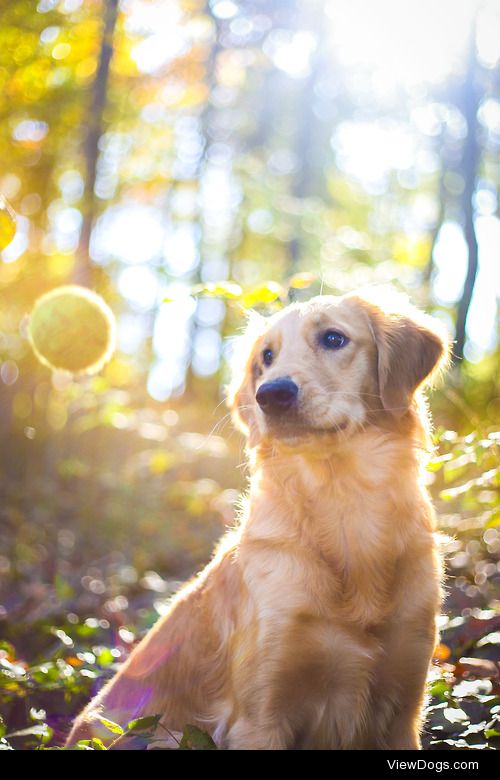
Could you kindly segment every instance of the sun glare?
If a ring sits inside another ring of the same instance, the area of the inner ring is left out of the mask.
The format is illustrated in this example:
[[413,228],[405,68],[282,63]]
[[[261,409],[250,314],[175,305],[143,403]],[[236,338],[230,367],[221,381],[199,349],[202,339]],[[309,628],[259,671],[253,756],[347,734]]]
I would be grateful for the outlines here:
[[373,86],[383,86],[387,90],[399,86],[410,88],[420,84],[439,82],[450,75],[464,70],[464,55],[474,29],[474,18],[478,11],[477,40],[480,60],[492,68],[498,60],[500,52],[500,11],[498,3],[478,0],[418,0],[378,0],[372,3],[365,0],[329,0],[327,10],[331,23],[331,35],[338,58],[347,67],[364,67],[370,70]]

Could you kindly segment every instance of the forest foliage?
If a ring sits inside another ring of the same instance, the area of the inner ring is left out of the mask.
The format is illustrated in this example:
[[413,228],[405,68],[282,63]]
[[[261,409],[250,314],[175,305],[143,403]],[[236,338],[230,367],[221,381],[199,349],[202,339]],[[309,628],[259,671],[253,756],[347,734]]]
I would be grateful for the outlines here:
[[[8,0],[0,10],[0,439],[0,748],[29,749],[59,747],[76,712],[163,611],[169,595],[208,559],[215,540],[234,522],[237,499],[246,482],[242,438],[232,429],[223,400],[234,336],[243,326],[248,308],[270,313],[292,301],[377,283],[392,283],[445,323],[455,341],[453,367],[432,398],[436,448],[426,473],[446,541],[449,577],[441,640],[430,676],[431,700],[425,738],[426,748],[496,748],[500,734],[498,589],[500,536],[499,424],[500,420],[499,263],[500,34],[496,2],[453,4],[406,3],[408,18],[389,0],[381,0],[379,18],[366,3],[340,0],[86,0]],[[89,286],[103,296],[117,316],[118,350],[99,375],[82,378],[47,369],[32,355],[25,319],[40,294],[68,282]],[[154,722],[117,725],[117,738],[152,741],[163,736]],[[182,748],[209,748],[205,736],[187,729]]]

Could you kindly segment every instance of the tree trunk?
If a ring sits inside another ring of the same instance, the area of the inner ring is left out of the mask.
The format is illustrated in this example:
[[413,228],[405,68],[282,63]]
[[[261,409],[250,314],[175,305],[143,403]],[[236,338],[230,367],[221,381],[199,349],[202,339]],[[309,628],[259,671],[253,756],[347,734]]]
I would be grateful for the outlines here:
[[85,162],[85,174],[84,191],[82,201],[82,209],[83,221],[76,256],[74,279],[75,283],[91,286],[91,268],[89,254],[90,239],[95,213],[95,198],[94,191],[99,151],[98,144],[103,131],[103,116],[106,104],[107,92],[110,64],[113,52],[113,39],[118,13],[118,0],[104,0],[103,4],[104,14],[104,25],[98,66],[94,83],[92,89],[86,139],[84,148]]
[[474,213],[473,198],[480,159],[480,151],[477,137],[478,125],[477,114],[480,96],[476,81],[477,66],[474,29],[471,39],[468,68],[462,94],[462,103],[461,108],[466,120],[467,128],[467,135],[464,145],[462,161],[462,169],[464,176],[464,187],[462,208],[464,231],[468,252],[468,261],[466,277],[461,298],[457,307],[454,359],[458,361],[463,359],[466,340],[466,325],[478,269],[478,245],[474,222]]
[[[323,66],[324,46],[324,10],[321,3],[316,3],[309,11],[309,17],[303,29],[310,29],[316,39],[317,47],[312,56],[310,73],[305,80],[299,97],[297,109],[297,129],[295,137],[294,154],[300,164],[293,181],[291,193],[294,198],[301,201],[314,195],[318,196],[326,194],[322,172],[323,164],[324,140],[321,136],[321,121],[314,112],[314,90]],[[303,237],[298,223],[294,237],[289,241],[287,275],[291,276],[299,270],[303,252]],[[294,291],[290,290],[290,299],[294,300]]]
[[[447,196],[445,184],[444,184],[447,167],[443,160],[439,178],[437,198],[438,198],[438,214],[436,219],[436,223],[431,233],[430,239],[430,246],[428,259],[422,273],[422,279],[427,291],[427,298],[430,298],[430,290],[434,268],[434,255],[437,242],[446,214],[446,198]],[[441,145],[440,156],[443,159],[444,153],[443,145]]]
[[[208,95],[211,96],[217,84],[217,59],[223,48],[221,44],[221,37],[220,22],[214,15],[208,1],[205,6],[205,12],[211,19],[215,28],[215,39],[207,58],[205,70],[205,79]],[[198,193],[201,186],[204,172],[206,169],[211,142],[210,133],[210,122],[217,109],[211,103],[208,97],[200,116],[200,122],[204,140],[204,153],[200,156],[197,168],[193,175],[197,183]],[[185,386],[184,397],[188,398],[196,394],[195,390],[198,380],[193,371],[192,365],[195,344],[200,328],[197,318],[199,304],[197,300],[196,308],[189,325],[189,354],[186,364]],[[191,277],[191,284],[200,284],[202,280],[203,254],[203,233],[199,240],[199,262]],[[202,214],[199,213],[200,227],[202,223]]]

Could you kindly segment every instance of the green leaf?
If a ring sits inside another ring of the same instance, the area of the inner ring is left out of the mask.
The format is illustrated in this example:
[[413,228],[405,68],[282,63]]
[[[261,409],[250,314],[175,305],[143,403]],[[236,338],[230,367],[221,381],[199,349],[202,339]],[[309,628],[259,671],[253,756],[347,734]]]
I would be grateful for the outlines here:
[[193,725],[187,725],[184,730],[179,749],[186,750],[214,750],[218,748],[210,736],[210,735]]
[[52,738],[53,731],[47,724],[43,723],[42,724],[38,724],[31,727],[14,732],[6,735],[9,739],[14,737],[31,736],[36,736],[45,740]]
[[14,646],[9,642],[5,640],[0,640],[0,650],[4,651],[6,656],[8,656],[11,658],[15,658],[16,656],[16,652]]
[[125,732],[123,728],[118,724],[108,719],[103,717],[99,717],[98,720],[111,732],[118,735],[123,735]]
[[428,462],[426,467],[428,471],[432,472],[436,472],[440,470],[446,462],[451,460],[453,456],[449,453],[444,455],[437,457]]
[[484,636],[478,641],[476,646],[479,648],[484,646],[491,645],[495,646],[500,645],[500,631],[496,631],[488,634]]
[[97,663],[101,666],[108,666],[113,663],[117,659],[113,655],[110,649],[106,647],[102,647],[96,658]]
[[451,687],[449,683],[444,680],[440,679],[433,683],[430,690],[433,697],[438,697],[442,701],[446,700],[447,695],[450,691]]
[[51,628],[50,633],[57,637],[65,647],[73,647],[74,644],[72,639],[66,633],[66,632],[61,629]]
[[153,716],[147,716],[143,717],[130,721],[127,725],[126,730],[127,732],[138,731],[155,730],[161,718],[161,715],[155,715]]
[[489,739],[493,737],[500,737],[500,730],[499,730],[495,728],[488,728],[490,729],[485,729],[484,734],[487,739]]
[[37,710],[36,708],[32,707],[29,714],[31,719],[37,721],[44,721],[46,717],[46,711],[43,709]]
[[75,745],[73,749],[80,750],[106,750],[108,749],[104,744],[99,738],[93,738],[89,740],[79,740]]
[[[73,596],[75,592],[73,588],[60,574],[56,574],[54,578],[54,584],[58,598],[63,602],[67,601]],[[65,644],[64,640],[60,640],[64,642]]]
[[460,708],[450,707],[444,708],[444,717],[451,723],[468,723],[469,719],[466,713]]
[[0,658],[0,671],[4,671],[9,678],[20,680],[26,678],[27,673],[25,668],[16,662],[12,663],[5,658]]
[[96,750],[107,750],[107,748],[102,741],[98,738],[92,738],[91,742],[91,746]]
[[486,523],[485,524],[485,528],[494,528],[500,526],[500,508],[498,509],[493,511],[493,512]]

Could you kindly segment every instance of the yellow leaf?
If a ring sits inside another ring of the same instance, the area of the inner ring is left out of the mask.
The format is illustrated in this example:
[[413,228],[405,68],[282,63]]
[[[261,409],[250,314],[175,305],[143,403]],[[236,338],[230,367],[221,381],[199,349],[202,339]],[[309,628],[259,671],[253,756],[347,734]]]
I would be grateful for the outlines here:
[[204,284],[195,286],[191,292],[195,295],[214,297],[219,297],[227,299],[239,299],[242,294],[242,290],[239,284],[228,280],[213,282],[208,282]]
[[289,287],[296,289],[306,289],[312,285],[317,278],[315,274],[308,272],[304,272],[296,274],[289,279]]
[[283,292],[282,287],[277,283],[273,281],[268,281],[252,289],[243,296],[243,304],[246,308],[250,308],[256,305],[271,303],[277,300]]
[[428,261],[431,249],[430,242],[427,237],[414,238],[416,237],[397,236],[394,242],[393,249],[393,256],[396,261],[403,264],[419,268],[424,266]]
[[163,474],[166,471],[172,466],[175,460],[171,453],[164,451],[156,451],[151,454],[149,461],[149,467],[152,474],[159,475]]
[[16,217],[15,213],[6,200],[1,194],[0,197],[0,251],[3,251],[12,241],[16,233]]

